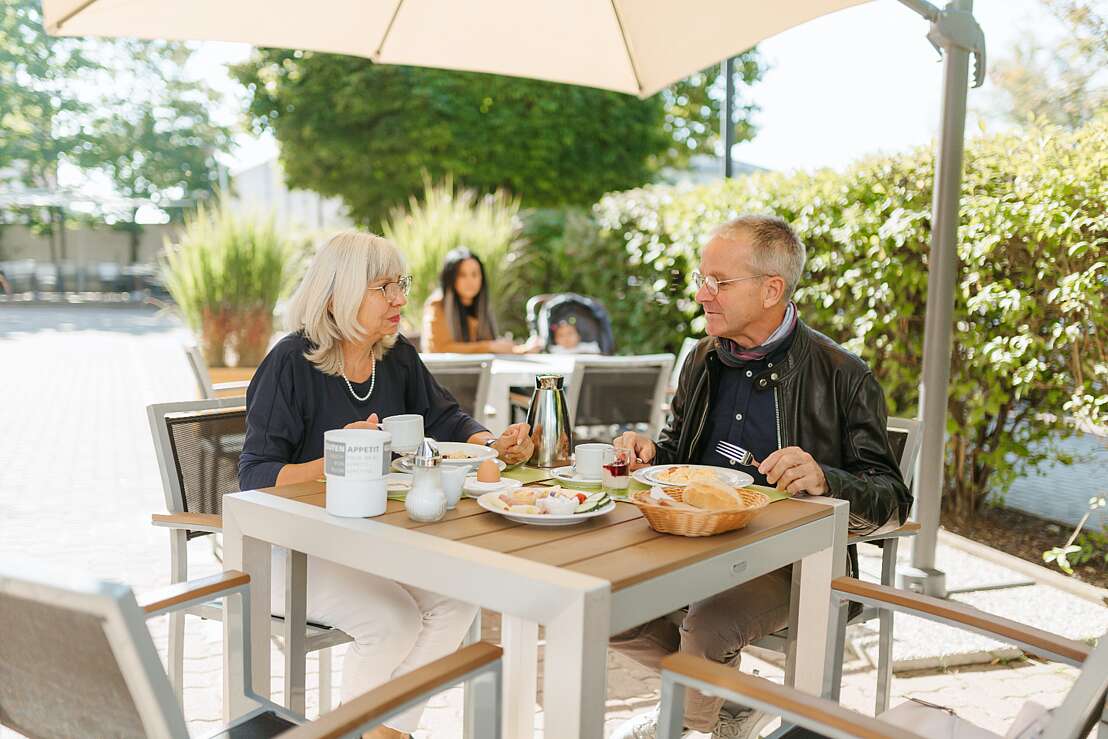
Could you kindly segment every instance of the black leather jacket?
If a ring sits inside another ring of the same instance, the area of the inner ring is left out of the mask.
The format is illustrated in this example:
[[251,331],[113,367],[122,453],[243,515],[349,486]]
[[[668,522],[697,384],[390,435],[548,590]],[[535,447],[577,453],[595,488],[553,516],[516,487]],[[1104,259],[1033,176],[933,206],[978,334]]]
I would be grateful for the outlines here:
[[[907,519],[912,500],[886,436],[887,409],[882,389],[863,360],[798,320],[795,336],[785,361],[753,378],[760,388],[772,388],[775,397],[779,448],[797,446],[812,455],[825,472],[830,496],[850,501],[851,533],[868,533],[894,518],[901,524]],[[657,444],[656,464],[687,463],[699,458],[710,403],[722,364],[717,356],[718,340],[713,336],[701,340],[684,364],[672,406],[672,415]]]

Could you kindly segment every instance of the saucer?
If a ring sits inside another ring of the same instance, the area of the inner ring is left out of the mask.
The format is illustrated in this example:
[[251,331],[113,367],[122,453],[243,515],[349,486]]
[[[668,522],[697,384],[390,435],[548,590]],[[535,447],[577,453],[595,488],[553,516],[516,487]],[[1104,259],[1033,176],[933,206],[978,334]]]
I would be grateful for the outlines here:
[[551,476],[559,480],[575,485],[584,485],[588,486],[601,485],[602,481],[602,477],[593,478],[589,478],[579,475],[573,466],[566,466],[550,470]]

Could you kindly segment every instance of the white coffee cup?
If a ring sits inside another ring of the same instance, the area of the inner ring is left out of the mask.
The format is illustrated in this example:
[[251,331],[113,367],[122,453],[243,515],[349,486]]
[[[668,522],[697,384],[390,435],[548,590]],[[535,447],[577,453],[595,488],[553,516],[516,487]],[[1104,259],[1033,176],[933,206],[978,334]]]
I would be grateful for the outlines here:
[[391,458],[391,435],[386,431],[365,429],[336,429],[324,433],[324,457],[326,481],[326,511],[333,515],[347,517],[365,517],[381,515],[385,512],[387,503],[387,492],[384,478],[388,471]]
[[451,510],[456,507],[461,498],[466,477],[471,473],[470,468],[465,466],[441,466],[440,471],[442,486],[447,502],[447,509]]
[[588,443],[575,446],[575,472],[583,478],[592,479],[601,479],[602,469],[609,451],[614,449],[613,445],[601,443]]
[[392,434],[393,448],[399,452],[413,452],[424,438],[424,418],[418,414],[403,414],[387,417],[383,420],[381,425],[384,430]]

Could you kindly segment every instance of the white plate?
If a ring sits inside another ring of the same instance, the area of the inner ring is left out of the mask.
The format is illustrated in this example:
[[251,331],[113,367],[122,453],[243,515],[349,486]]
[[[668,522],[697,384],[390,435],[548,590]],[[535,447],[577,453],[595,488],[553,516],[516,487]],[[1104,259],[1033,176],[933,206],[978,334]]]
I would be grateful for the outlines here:
[[651,486],[657,485],[662,486],[682,487],[686,485],[659,479],[658,474],[668,469],[679,467],[685,467],[710,470],[718,476],[725,483],[737,488],[748,486],[754,482],[754,478],[747,473],[709,465],[679,464],[649,466],[638,470],[633,473],[633,478],[644,484]]
[[393,472],[385,476],[387,494],[407,493],[410,489],[412,484],[413,475],[405,473]]
[[[412,457],[408,456],[398,458],[393,461],[391,466],[394,471],[408,473],[412,473]],[[443,464],[458,465],[464,465],[475,469],[485,459],[472,459],[468,460],[456,460],[452,462],[443,459]],[[502,472],[507,466],[503,461],[492,456],[487,458],[493,458]],[[495,456],[495,450],[491,450]]]
[[501,515],[514,522],[525,524],[543,526],[567,526],[579,524],[589,519],[604,515],[611,512],[615,509],[615,502],[611,501],[601,508],[588,513],[560,515],[548,514],[535,514],[513,513],[495,508],[487,501],[487,496],[497,496],[496,492],[485,494],[478,498],[477,502],[482,508]]
[[503,492],[513,490],[523,485],[522,481],[504,478],[494,483],[479,482],[474,475],[469,475],[465,480],[463,487],[463,491],[473,497],[478,497],[483,494],[490,492]]
[[602,478],[587,478],[579,475],[576,471],[574,466],[565,466],[550,470],[551,475],[558,480],[575,485],[596,486],[602,484]]

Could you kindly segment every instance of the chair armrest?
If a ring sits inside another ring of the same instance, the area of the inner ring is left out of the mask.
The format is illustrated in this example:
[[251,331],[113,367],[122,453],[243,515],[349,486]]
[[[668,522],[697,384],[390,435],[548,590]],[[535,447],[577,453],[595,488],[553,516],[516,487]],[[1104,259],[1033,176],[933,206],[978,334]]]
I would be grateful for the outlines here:
[[249,388],[250,380],[241,380],[239,381],[231,381],[214,383],[210,386],[213,391],[221,391],[241,389]]
[[678,652],[664,658],[661,663],[663,674],[667,671],[683,678],[705,684],[732,694],[726,697],[753,708],[782,716],[783,720],[817,732],[834,729],[860,739],[922,739],[918,735],[868,716],[847,709],[832,701],[741,672],[736,669],[695,656]]
[[174,513],[170,514],[152,514],[151,521],[154,526],[218,533],[222,531],[222,520],[220,515],[214,514],[192,513]]
[[250,576],[238,570],[228,570],[219,574],[182,583],[178,583],[142,595],[141,599],[137,599],[147,618],[151,618],[169,612],[176,611],[211,600],[216,596],[228,594],[232,591],[248,587],[250,580]]
[[933,621],[953,623],[971,630],[1006,641],[1012,642],[1028,650],[1077,666],[1083,663],[1092,650],[1086,644],[991,614],[965,604],[862,581],[848,577],[840,577],[832,581],[832,591],[852,600],[877,607],[910,614]]
[[439,659],[367,692],[310,723],[299,726],[279,735],[281,739],[329,739],[348,736],[370,723],[384,718],[391,712],[408,702],[460,681],[466,676],[499,660],[502,654],[502,648],[485,642],[477,642],[445,657]]
[[921,525],[916,522],[909,521],[895,529],[880,531],[868,535],[854,536],[848,536],[848,544],[853,544],[908,537],[917,535]]

